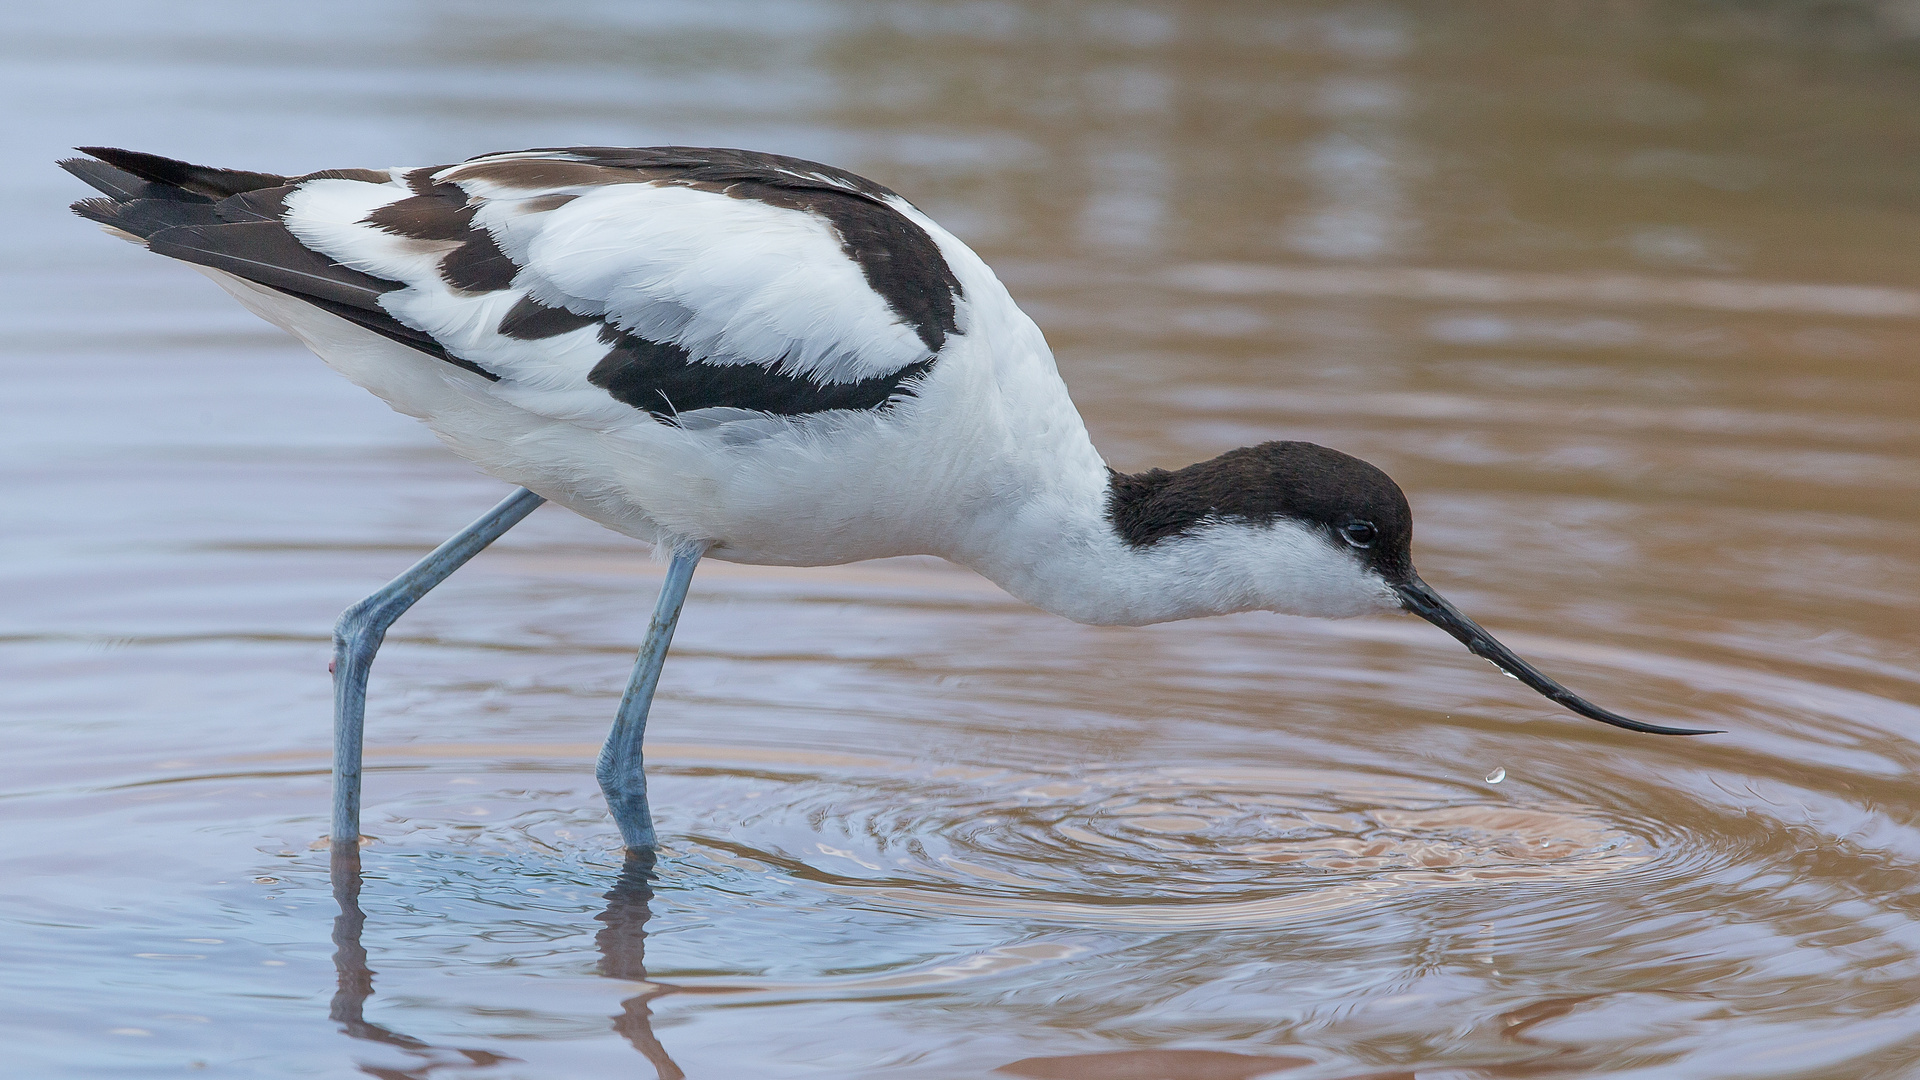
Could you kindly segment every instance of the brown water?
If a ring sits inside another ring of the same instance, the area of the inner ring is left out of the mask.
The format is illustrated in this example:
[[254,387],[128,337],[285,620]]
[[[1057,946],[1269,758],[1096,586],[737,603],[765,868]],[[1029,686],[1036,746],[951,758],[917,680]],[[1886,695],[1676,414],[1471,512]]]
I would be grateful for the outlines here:
[[[1920,1075],[1920,262],[1920,26],[1905,5],[1625,4],[578,4],[12,5],[0,30],[4,100],[0,675],[3,710],[0,1022],[8,1076],[749,1077],[1887,1077]],[[843,163],[906,192],[985,253],[1046,330],[1099,443],[1120,468],[1180,464],[1261,438],[1312,438],[1380,463],[1411,493],[1424,575],[1542,667],[1630,716],[1728,732],[1691,741],[1631,735],[1560,713],[1415,619],[1322,623],[1255,614],[1138,630],[1085,629],[1021,606],[969,574],[926,560],[796,572],[703,565],[656,706],[650,753],[664,852],[655,881],[625,876],[590,772],[660,575],[633,545],[549,507],[405,617],[373,677],[364,880],[330,884],[324,853],[332,617],[505,493],[187,271],[118,245],[63,214],[78,187],[49,166],[65,146],[95,141],[268,170],[420,163],[527,145],[689,143],[756,147]]]

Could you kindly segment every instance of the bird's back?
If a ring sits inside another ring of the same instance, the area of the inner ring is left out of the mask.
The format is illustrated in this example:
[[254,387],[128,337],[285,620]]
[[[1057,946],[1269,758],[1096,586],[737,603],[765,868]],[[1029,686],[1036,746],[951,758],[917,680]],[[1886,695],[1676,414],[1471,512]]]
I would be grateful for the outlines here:
[[336,369],[430,426],[462,456],[619,530],[650,540],[716,540],[715,556],[753,562],[819,563],[934,549],[956,513],[1025,478],[1009,474],[1008,443],[1040,436],[1098,465],[1039,335],[978,257],[892,191],[838,169],[774,155],[672,147],[554,149],[490,155],[439,168],[329,171],[293,177],[203,167],[104,147],[65,165],[107,196],[75,204],[78,212],[208,272],[253,310],[298,335]]

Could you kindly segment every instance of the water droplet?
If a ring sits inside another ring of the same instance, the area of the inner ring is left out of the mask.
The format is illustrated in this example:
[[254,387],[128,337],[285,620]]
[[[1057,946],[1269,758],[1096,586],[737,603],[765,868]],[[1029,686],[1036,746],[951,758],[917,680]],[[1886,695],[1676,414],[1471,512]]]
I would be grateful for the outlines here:
[[1506,777],[1506,770],[1502,767],[1498,767],[1485,777],[1486,782],[1490,784],[1500,784]]

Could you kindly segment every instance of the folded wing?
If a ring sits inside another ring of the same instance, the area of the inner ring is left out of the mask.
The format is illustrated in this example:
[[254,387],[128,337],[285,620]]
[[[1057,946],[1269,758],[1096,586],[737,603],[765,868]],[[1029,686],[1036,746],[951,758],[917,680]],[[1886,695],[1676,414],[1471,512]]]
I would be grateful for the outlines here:
[[960,326],[962,287],[911,207],[890,191],[848,173],[795,159],[725,150],[573,148],[490,155],[453,166],[406,170],[336,170],[294,177],[207,168],[124,150],[84,148],[92,157],[62,164],[106,196],[75,204],[76,211],[136,238],[161,254],[219,269],[293,296],[489,380],[491,391],[543,415],[597,424],[630,423],[638,410],[664,422],[685,422],[704,409],[798,416],[840,409],[880,409],[913,389]]

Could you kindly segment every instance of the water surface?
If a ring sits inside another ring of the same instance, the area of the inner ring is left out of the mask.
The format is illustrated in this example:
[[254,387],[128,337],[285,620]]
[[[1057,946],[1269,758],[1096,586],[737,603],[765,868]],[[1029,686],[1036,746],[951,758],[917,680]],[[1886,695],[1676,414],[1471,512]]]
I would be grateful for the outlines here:
[[[1896,7],[1685,4],[572,4],[138,5],[94,1],[4,15],[4,288],[0,649],[3,1003],[10,1076],[1390,1078],[1920,1076],[1920,621],[1920,201],[1920,44]],[[649,752],[663,851],[652,877],[624,865],[590,773],[661,573],[632,543],[547,507],[403,619],[374,670],[362,873],[330,879],[325,850],[332,618],[506,492],[188,272],[103,237],[63,212],[78,187],[48,164],[73,143],[111,143],[261,170],[429,163],[526,145],[687,143],[751,147],[838,162],[905,192],[982,251],[1046,331],[1098,442],[1116,467],[1176,466],[1264,438],[1307,438],[1369,458],[1409,490],[1424,576],[1539,665],[1629,716],[1727,732],[1691,741],[1633,735],[1563,714],[1414,619],[1317,622],[1254,614],[1135,630],[1082,628],[1022,606],[966,572],[920,559],[807,571],[702,565],[656,705]]]

